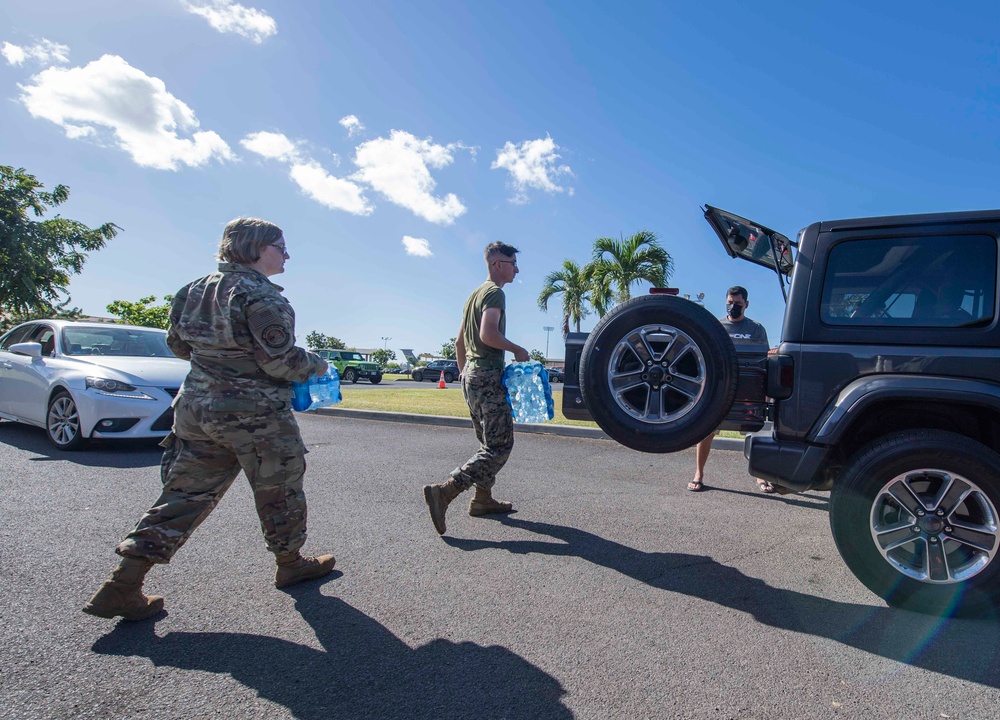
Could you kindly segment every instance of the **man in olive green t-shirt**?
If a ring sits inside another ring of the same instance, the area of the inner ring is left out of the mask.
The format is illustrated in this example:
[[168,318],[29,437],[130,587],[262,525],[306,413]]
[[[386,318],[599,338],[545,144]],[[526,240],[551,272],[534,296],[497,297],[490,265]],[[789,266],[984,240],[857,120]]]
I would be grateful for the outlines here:
[[475,516],[513,511],[513,504],[492,499],[491,491],[498,471],[505,465],[513,446],[513,418],[502,381],[505,351],[511,351],[518,362],[525,362],[530,358],[526,349],[509,341],[505,336],[505,297],[502,287],[513,281],[518,272],[516,257],[517,249],[505,243],[495,242],[487,246],[484,253],[489,275],[488,279],[471,294],[464,305],[462,323],[456,339],[456,355],[461,374],[463,392],[481,448],[467,461],[453,471],[448,482],[423,486],[423,492],[435,529],[442,535],[446,532],[445,515],[448,504],[470,486],[475,486],[475,493],[470,505],[469,514]]

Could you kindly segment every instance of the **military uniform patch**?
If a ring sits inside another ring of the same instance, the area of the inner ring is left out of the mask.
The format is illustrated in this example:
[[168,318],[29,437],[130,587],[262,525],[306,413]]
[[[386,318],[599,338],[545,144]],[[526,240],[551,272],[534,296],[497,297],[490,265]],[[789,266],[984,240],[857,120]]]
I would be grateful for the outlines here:
[[288,333],[285,327],[280,324],[273,324],[266,327],[261,333],[261,339],[266,345],[272,348],[282,348],[288,343],[289,339]]

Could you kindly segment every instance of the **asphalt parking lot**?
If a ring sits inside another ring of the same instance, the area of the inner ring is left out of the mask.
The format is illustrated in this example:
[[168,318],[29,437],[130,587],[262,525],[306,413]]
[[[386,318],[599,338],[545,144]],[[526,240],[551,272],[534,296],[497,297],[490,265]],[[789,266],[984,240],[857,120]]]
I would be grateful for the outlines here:
[[114,564],[113,547],[157,495],[159,451],[153,445],[98,446],[84,453],[56,453],[38,430],[0,422],[2,541],[0,545],[0,706],[14,718],[901,718],[995,718],[1000,704],[1000,633],[995,619],[948,621],[891,610],[856,581],[837,556],[828,528],[826,492],[776,498],[757,492],[739,453],[718,451],[711,457],[706,492],[687,492],[693,451],[657,457],[629,451],[608,440],[519,433],[513,455],[497,486],[497,496],[514,501],[518,512],[498,519],[468,517],[461,497],[448,513],[449,533],[442,539],[431,529],[420,485],[441,478],[476,448],[471,430],[304,413],[299,419],[308,448],[309,541],[306,550],[336,552],[339,567],[332,577],[283,592],[272,588],[273,564],[263,548],[248,488],[241,478],[171,564],[152,570],[147,589],[166,596],[167,614],[145,624],[108,621],[84,615],[78,609]]

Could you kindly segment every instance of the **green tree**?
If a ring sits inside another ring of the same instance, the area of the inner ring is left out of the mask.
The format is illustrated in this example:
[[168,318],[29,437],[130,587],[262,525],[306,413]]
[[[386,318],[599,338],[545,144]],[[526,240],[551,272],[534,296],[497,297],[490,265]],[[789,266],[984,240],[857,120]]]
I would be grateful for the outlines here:
[[385,367],[390,361],[394,361],[396,358],[396,354],[394,350],[380,349],[376,349],[372,354],[372,360],[380,365],[380,366]]
[[670,254],[659,244],[656,234],[650,231],[642,230],[626,238],[615,239],[604,237],[594,240],[593,260],[584,270],[590,286],[590,301],[601,317],[615,305],[622,303],[631,297],[630,287],[645,280],[653,286],[665,286],[673,272],[673,264]]
[[307,348],[314,349],[320,349],[324,348],[335,349],[346,349],[345,343],[338,338],[312,331],[306,337]]
[[453,337],[441,347],[441,357],[448,359],[456,359],[456,342],[457,338]]
[[579,265],[571,260],[565,260],[561,270],[554,271],[545,278],[543,288],[538,298],[538,305],[543,311],[547,311],[549,300],[557,294],[562,293],[562,308],[563,318],[562,329],[565,336],[569,331],[571,322],[576,324],[576,331],[580,332],[580,322],[590,314],[586,306],[589,299],[589,285],[587,275]]
[[72,275],[80,274],[87,257],[86,253],[102,249],[122,228],[109,222],[92,229],[80,222],[57,215],[45,220],[33,220],[63,203],[69,198],[69,187],[57,184],[51,192],[41,191],[43,186],[35,177],[24,170],[0,165],[0,298],[0,314],[39,317],[64,313],[69,300],[67,290]]
[[534,349],[529,352],[529,359],[542,363],[546,361],[544,354],[540,350]]
[[173,295],[165,295],[163,305],[153,305],[157,298],[153,296],[144,297],[137,302],[133,302],[121,300],[116,300],[109,304],[106,309],[127,324],[166,329],[169,324],[170,301]]

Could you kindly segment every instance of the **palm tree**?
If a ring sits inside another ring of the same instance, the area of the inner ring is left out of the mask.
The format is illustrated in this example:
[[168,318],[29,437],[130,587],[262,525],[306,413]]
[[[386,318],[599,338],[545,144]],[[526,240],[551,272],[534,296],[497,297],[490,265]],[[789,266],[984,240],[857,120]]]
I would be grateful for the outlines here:
[[673,263],[670,254],[659,244],[656,234],[650,231],[642,230],[626,238],[615,239],[604,237],[594,240],[593,260],[583,270],[590,287],[590,300],[598,314],[602,317],[611,307],[627,300],[631,297],[630,287],[642,281],[661,287],[666,285],[673,271]]
[[576,324],[576,332],[580,332],[580,322],[590,313],[585,306],[588,301],[588,282],[583,269],[576,263],[570,260],[565,260],[561,270],[552,272],[546,277],[544,286],[538,298],[538,305],[543,311],[547,311],[548,302],[555,294],[562,293],[563,329],[564,336],[568,333],[571,320]]

